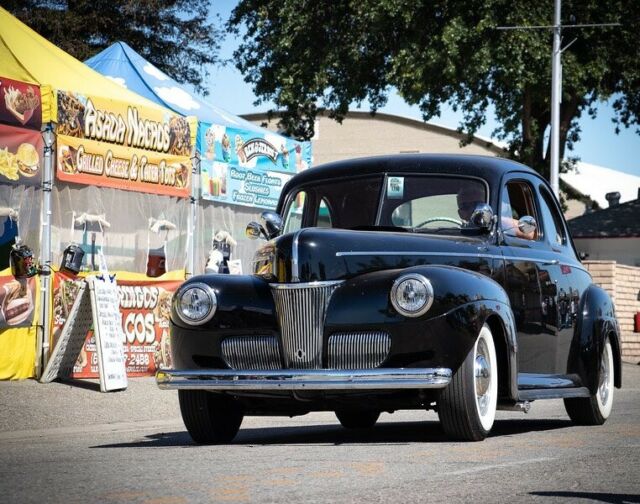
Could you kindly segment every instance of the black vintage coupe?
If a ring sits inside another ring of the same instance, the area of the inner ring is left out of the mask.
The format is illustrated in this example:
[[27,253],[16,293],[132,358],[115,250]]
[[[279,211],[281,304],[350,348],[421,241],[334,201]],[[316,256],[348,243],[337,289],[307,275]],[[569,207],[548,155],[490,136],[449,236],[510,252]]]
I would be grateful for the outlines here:
[[333,411],[345,428],[372,428],[381,413],[404,409],[436,409],[445,433],[458,440],[482,440],[490,433],[497,409],[528,411],[533,400],[562,398],[570,418],[579,424],[601,425],[611,413],[614,389],[621,386],[619,327],[609,295],[594,283],[578,258],[558,204],[547,182],[530,168],[501,158],[441,155],[400,155],[343,161],[311,169],[295,176],[284,188],[276,212],[264,212],[261,223],[250,223],[246,234],[267,239],[256,255],[252,276],[202,275],[187,280],[174,295],[171,319],[171,341],[174,369],[158,371],[157,381],[160,388],[178,390],[181,413],[188,431],[197,444],[228,442],[237,434],[244,415],[301,415],[311,411]]

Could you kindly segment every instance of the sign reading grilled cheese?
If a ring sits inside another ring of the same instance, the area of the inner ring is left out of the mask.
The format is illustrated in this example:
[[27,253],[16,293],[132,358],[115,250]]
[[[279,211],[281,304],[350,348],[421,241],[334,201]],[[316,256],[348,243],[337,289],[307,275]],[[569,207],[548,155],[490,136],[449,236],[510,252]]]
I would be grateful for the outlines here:
[[72,93],[58,91],[57,96],[58,111],[56,132],[58,136],[57,175],[60,180],[90,185],[104,186],[136,191],[187,197],[189,193],[191,170],[191,139],[189,122],[184,118],[159,111],[136,107],[95,97],[86,98]]

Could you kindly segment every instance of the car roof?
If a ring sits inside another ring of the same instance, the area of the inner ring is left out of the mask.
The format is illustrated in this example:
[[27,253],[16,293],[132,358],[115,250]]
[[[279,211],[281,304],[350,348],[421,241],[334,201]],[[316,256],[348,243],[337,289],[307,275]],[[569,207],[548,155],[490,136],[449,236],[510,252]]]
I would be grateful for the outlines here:
[[285,190],[317,180],[330,179],[338,177],[378,174],[389,172],[446,174],[453,175],[465,175],[483,178],[494,188],[499,183],[503,175],[508,172],[525,172],[534,175],[539,175],[534,170],[520,163],[503,158],[492,156],[449,154],[399,154],[351,159],[329,163],[308,169],[294,176],[285,186]]

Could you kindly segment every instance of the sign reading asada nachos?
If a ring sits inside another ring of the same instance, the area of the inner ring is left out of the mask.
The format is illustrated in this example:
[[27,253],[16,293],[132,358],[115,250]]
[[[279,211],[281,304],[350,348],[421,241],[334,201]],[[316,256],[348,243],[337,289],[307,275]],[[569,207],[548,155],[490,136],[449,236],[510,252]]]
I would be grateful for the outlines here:
[[156,110],[147,109],[97,97],[87,97],[69,92],[57,91],[57,176],[60,180],[76,183],[117,188],[127,190],[185,197],[189,195],[191,171],[191,139],[189,123],[185,118]]

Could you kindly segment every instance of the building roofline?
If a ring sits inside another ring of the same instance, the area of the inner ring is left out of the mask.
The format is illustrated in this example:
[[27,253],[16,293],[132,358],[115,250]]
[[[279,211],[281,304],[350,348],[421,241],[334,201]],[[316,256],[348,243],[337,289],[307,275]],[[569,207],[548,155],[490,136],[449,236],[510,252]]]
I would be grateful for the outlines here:
[[[442,134],[461,140],[465,138],[466,135],[448,127],[426,122],[416,119],[402,116],[379,112],[374,113],[363,111],[348,111],[344,119],[377,119],[388,122],[412,127]],[[471,143],[488,149],[496,154],[504,154],[505,150],[488,139],[476,136],[474,136]],[[268,112],[244,114],[240,116],[247,120],[251,121],[268,120]],[[272,115],[275,118],[281,115],[279,111],[274,111]],[[319,112],[318,116],[326,117],[325,112]]]

